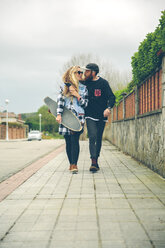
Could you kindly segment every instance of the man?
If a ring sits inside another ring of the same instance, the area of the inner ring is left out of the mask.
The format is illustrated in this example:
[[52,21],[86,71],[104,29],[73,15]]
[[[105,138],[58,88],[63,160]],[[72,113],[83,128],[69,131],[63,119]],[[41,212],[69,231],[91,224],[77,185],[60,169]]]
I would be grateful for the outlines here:
[[88,105],[85,110],[85,114],[87,126],[89,141],[89,147],[91,162],[91,166],[89,170],[93,172],[99,171],[98,158],[100,154],[102,142],[102,137],[105,125],[105,123],[107,120],[108,115],[110,114],[110,110],[113,106],[115,102],[115,97],[110,87],[108,82],[104,79],[98,76],[99,70],[99,68],[97,64],[91,63],[86,66],[86,67],[81,69],[85,69],[85,85],[87,86],[88,92]]

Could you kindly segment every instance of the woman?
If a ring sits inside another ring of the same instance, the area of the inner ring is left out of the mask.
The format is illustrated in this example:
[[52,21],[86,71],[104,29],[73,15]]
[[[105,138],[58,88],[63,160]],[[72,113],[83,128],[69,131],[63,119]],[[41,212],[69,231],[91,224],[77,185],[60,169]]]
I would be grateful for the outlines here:
[[66,151],[70,165],[70,171],[76,173],[78,172],[77,163],[79,155],[79,139],[80,135],[83,131],[83,129],[79,132],[74,132],[63,126],[61,123],[63,108],[65,106],[73,112],[79,119],[83,127],[85,120],[84,109],[87,105],[88,104],[87,91],[86,87],[82,84],[80,82],[82,79],[82,74],[83,74],[79,66],[73,66],[67,70],[64,74],[63,76],[64,88],[60,93],[57,100],[58,104],[57,113],[57,117],[56,119],[59,124],[59,134],[64,135],[65,140],[66,144]]

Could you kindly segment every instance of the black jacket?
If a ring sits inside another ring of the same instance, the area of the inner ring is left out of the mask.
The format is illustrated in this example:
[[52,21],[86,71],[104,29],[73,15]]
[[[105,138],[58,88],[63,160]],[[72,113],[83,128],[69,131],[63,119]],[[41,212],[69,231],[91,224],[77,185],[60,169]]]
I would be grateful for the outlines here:
[[104,79],[100,77],[99,78],[99,79],[95,81],[90,81],[85,83],[86,87],[87,85],[88,93],[88,105],[85,110],[85,113],[86,117],[90,117],[96,119],[108,119],[103,116],[103,114],[104,110],[108,107],[112,108],[114,105],[115,101],[115,97],[110,87],[108,82]]

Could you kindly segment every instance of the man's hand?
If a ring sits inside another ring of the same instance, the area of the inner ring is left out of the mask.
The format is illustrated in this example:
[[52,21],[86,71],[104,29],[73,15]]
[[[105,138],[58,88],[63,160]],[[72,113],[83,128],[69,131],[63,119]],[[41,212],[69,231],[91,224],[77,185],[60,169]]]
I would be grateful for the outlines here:
[[74,96],[78,98],[80,98],[80,96],[73,86],[70,86],[69,88],[69,92],[70,92],[72,96]]
[[103,117],[108,117],[110,115],[110,111],[107,107],[107,109],[105,109],[103,115],[105,116]]
[[56,121],[60,124],[61,124],[62,118],[60,114],[58,114],[56,118]]

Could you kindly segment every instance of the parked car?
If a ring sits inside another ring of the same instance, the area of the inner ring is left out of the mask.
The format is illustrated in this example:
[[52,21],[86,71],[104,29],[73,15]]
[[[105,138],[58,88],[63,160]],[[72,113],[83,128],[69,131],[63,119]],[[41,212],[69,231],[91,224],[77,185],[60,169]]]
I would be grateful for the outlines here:
[[36,130],[33,130],[29,132],[28,135],[28,141],[34,140],[38,140],[41,141],[42,137],[42,135],[40,131]]

